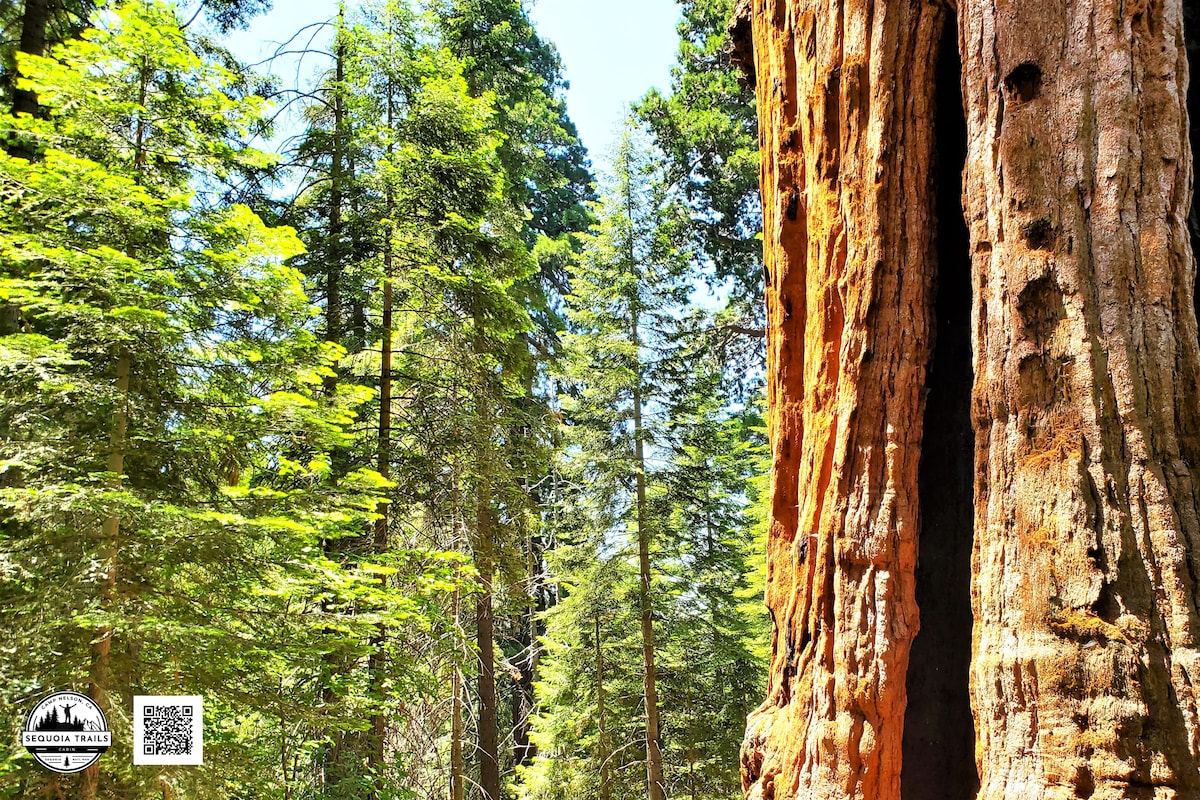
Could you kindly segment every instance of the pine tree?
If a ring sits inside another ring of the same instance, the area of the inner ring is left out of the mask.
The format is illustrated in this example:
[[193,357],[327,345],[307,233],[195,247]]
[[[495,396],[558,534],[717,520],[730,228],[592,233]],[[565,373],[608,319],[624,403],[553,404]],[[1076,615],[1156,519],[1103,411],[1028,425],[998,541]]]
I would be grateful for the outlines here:
[[[504,659],[515,666],[520,677],[511,684],[509,727],[512,731],[511,761],[520,766],[534,755],[528,736],[535,668],[539,658],[537,611],[546,607],[544,509],[549,505],[541,490],[549,477],[543,466],[553,437],[546,376],[557,353],[563,294],[576,247],[572,236],[590,224],[585,202],[593,197],[585,151],[566,113],[560,60],[552,45],[538,36],[520,0],[447,0],[432,4],[443,43],[463,61],[471,95],[494,97],[497,130],[503,137],[498,148],[504,198],[520,217],[520,236],[537,269],[512,287],[534,325],[512,343],[509,365],[523,364],[519,375],[525,389],[497,409],[498,439],[503,443],[495,456],[517,479],[503,490],[520,503],[511,503],[511,538],[496,540],[496,553],[525,573],[510,572],[491,604],[500,611],[492,628]],[[487,773],[482,783],[485,796],[498,798],[504,765],[500,742],[506,681],[496,694],[489,683],[480,687],[480,733]],[[481,634],[479,649],[497,647]]]
[[[492,96],[472,97],[458,59],[436,46],[436,39],[402,3],[391,3],[352,14],[335,50],[342,54],[327,95],[342,95],[344,106],[321,102],[302,152],[322,178],[303,191],[297,208],[316,224],[311,233],[314,253],[337,251],[338,259],[313,258],[308,272],[327,288],[336,269],[339,291],[325,291],[327,315],[362,320],[340,328],[340,340],[352,352],[342,365],[348,379],[379,387],[379,402],[370,404],[378,424],[345,454],[350,463],[370,463],[396,480],[369,540],[355,549],[375,560],[405,550],[462,548],[473,554],[481,589],[474,597],[480,651],[486,647],[491,589],[500,574],[506,585],[517,561],[508,543],[527,520],[527,502],[508,454],[513,432],[528,424],[517,402],[532,370],[523,337],[532,328],[523,300],[534,264],[520,235],[521,213],[506,199]],[[373,714],[371,742],[347,742],[345,752],[365,752],[378,764],[391,756],[383,738],[422,739],[423,758],[437,758],[437,731],[449,728],[451,752],[463,751],[457,685],[462,667],[457,629],[423,633],[380,632],[365,670],[379,679],[387,661],[421,652],[450,673],[445,686],[403,698],[405,708],[423,707],[389,733],[384,713]],[[345,168],[338,182],[345,194],[336,238],[332,221],[334,148],[345,154]],[[463,597],[457,594],[444,607],[457,620]],[[451,755],[453,780],[458,785],[466,767]],[[478,672],[493,674],[495,658],[483,657]],[[409,782],[437,780],[415,767]],[[439,691],[450,691],[450,702],[440,703]]]
[[[688,217],[662,178],[654,152],[631,130],[617,150],[615,179],[597,212],[599,224],[585,244],[569,298],[570,332],[563,410],[566,421],[563,474],[566,483],[552,564],[562,599],[547,615],[547,651],[534,733],[542,754],[525,773],[527,797],[629,797],[686,792],[704,798],[735,797],[739,783],[734,764],[749,700],[762,684],[761,612],[747,607],[749,556],[754,538],[748,509],[755,491],[748,483],[761,460],[752,456],[754,415],[728,408],[729,381],[712,340],[712,313],[692,304],[689,285],[703,267],[688,245]],[[659,765],[651,765],[653,730],[659,730]],[[632,768],[645,763],[647,779],[639,784]]]
[[[3,300],[21,309],[16,331],[2,337],[3,551],[10,578],[4,582],[7,650],[30,656],[6,661],[6,709],[50,687],[89,686],[117,732],[115,752],[82,777],[79,795],[160,793],[159,780],[199,797],[224,795],[226,787],[289,792],[305,780],[294,768],[330,716],[345,726],[344,707],[321,707],[326,652],[355,646],[377,623],[425,615],[425,592],[377,598],[376,580],[349,573],[323,558],[319,541],[353,534],[367,523],[380,482],[370,470],[349,472],[336,486],[327,481],[331,449],[341,444],[361,392],[347,391],[338,405],[317,402],[318,389],[335,353],[318,341],[299,274],[283,262],[302,248],[290,229],[268,227],[245,206],[205,203],[204,180],[262,164],[266,157],[237,143],[259,116],[260,105],[231,95],[234,76],[198,55],[173,9],[132,1],[103,19],[106,26],[39,58],[21,58],[22,81],[51,112],[47,118],[21,117],[12,133],[37,150],[36,160],[0,155],[5,216],[0,233]],[[237,725],[212,729],[203,771],[129,772],[127,707],[133,693],[173,693],[181,687],[204,694],[208,713]],[[387,610],[366,621],[338,616],[342,636],[329,640],[324,610],[363,601]],[[15,775],[28,787],[45,779],[22,765]]]
[[711,312],[694,311],[690,325],[681,334],[686,345],[675,359],[684,366],[670,395],[662,399],[667,423],[662,440],[661,492],[658,502],[668,522],[665,534],[670,543],[665,571],[673,586],[670,605],[664,614],[666,633],[660,668],[666,735],[666,773],[674,796],[735,799],[741,796],[737,763],[745,720],[765,686],[766,614],[761,605],[753,553],[761,543],[751,516],[757,490],[750,483],[762,471],[761,421],[753,410],[730,408],[731,389],[720,358],[710,344]]
[[645,726],[642,732],[649,797],[660,798],[665,788],[659,731],[654,614],[656,606],[654,540],[664,522],[652,516],[648,459],[655,435],[648,414],[658,395],[655,371],[674,313],[687,295],[681,279],[685,263],[655,220],[663,203],[651,181],[645,156],[630,131],[622,140],[616,156],[614,185],[599,209],[597,231],[586,239],[582,260],[573,280],[569,303],[572,331],[565,339],[571,352],[567,380],[577,387],[577,395],[564,408],[571,422],[580,457],[586,461],[590,481],[615,481],[622,489],[606,489],[618,509],[610,519],[615,529],[626,528],[638,576],[636,595],[640,632],[642,691]]
[[747,364],[762,363],[762,247],[759,239],[762,217],[758,188],[759,144],[754,90],[738,63],[745,60],[749,24],[730,24],[735,0],[680,0],[679,47],[669,96],[653,89],[635,105],[636,114],[647,125],[661,153],[667,180],[680,188],[688,213],[687,235],[696,251],[703,254],[704,268],[696,276],[697,282],[719,287],[725,307],[714,323],[714,332],[730,369],[744,371],[746,379],[736,389],[742,398],[754,395],[760,371],[744,369]]

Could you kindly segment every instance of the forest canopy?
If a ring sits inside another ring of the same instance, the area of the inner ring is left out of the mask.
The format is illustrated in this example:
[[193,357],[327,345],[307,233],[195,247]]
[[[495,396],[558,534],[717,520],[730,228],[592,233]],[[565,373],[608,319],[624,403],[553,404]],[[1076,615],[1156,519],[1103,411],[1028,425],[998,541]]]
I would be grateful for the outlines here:
[[[672,91],[650,93],[631,109],[608,174],[596,176],[566,108],[562,62],[519,0],[376,0],[344,5],[287,45],[324,65],[311,82],[238,62],[224,38],[265,10],[262,0],[193,3],[29,1],[2,4],[0,164],[0,675],[0,796],[106,798],[517,798],[739,798],[738,753],[746,716],[765,691],[767,621],[762,606],[765,473],[755,103],[728,59],[726,0],[684,0]],[[25,714],[49,691],[81,691],[103,708],[114,746],[81,774],[57,775],[38,766],[18,741]],[[133,696],[203,695],[204,765],[132,766]]]

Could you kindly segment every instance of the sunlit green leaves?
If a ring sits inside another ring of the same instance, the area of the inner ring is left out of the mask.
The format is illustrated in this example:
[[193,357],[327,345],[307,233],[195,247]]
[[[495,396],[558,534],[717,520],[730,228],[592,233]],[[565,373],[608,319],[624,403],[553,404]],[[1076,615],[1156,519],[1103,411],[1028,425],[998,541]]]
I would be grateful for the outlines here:
[[[334,476],[332,450],[346,442],[371,389],[347,384],[335,399],[319,391],[344,350],[318,341],[308,287],[292,262],[304,249],[292,229],[269,226],[248,206],[200,203],[196,184],[267,160],[238,142],[258,121],[262,103],[236,92],[237,77],[195,50],[172,6],[127,1],[97,18],[98,27],[42,58],[21,58],[22,86],[35,90],[49,115],[4,122],[38,152],[34,160],[0,153],[0,296],[6,321],[0,335],[0,604],[4,624],[2,673],[32,677],[5,682],[0,708],[19,708],[34,690],[88,686],[93,638],[112,635],[113,724],[128,725],[120,701],[135,693],[199,692],[229,720],[203,774],[169,778],[192,797],[271,796],[298,777],[275,769],[281,753],[316,752],[312,738],[356,727],[373,702],[360,681],[337,679],[352,700],[321,703],[333,684],[332,655],[359,651],[381,625],[424,630],[437,615],[430,601],[457,586],[462,567],[434,551],[365,568],[326,557],[327,542],[353,542],[368,529],[391,482],[365,467]],[[160,790],[152,774],[132,772],[118,752],[102,778],[131,798]],[[45,781],[14,748],[0,752],[7,780]],[[265,723],[283,702],[291,711],[286,738]],[[114,451],[122,456],[118,473],[110,468]],[[382,573],[404,578],[381,584]]]

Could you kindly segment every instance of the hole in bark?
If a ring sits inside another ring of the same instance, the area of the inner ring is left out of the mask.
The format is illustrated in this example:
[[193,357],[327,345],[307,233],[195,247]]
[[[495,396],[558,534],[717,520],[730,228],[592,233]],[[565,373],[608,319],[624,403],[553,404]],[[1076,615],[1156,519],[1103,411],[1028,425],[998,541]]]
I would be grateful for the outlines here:
[[969,671],[972,641],[971,580],[974,504],[974,435],[969,417],[972,384],[971,337],[972,292],[970,242],[961,205],[961,178],[966,156],[967,134],[962,104],[956,18],[951,14],[945,22],[937,63],[935,153],[937,262],[934,348],[927,377],[928,392],[919,475],[920,532],[915,591],[922,624],[912,648],[907,676],[908,701],[903,735],[902,797],[906,800],[972,800],[979,786],[974,757],[975,732],[969,697]]
[[824,94],[824,140],[822,154],[824,161],[824,176],[831,181],[836,181],[840,170],[841,106],[841,67],[833,69],[827,79]]
[[1045,358],[1036,354],[1024,357],[1018,364],[1018,386],[1017,399],[1019,411],[1034,411],[1046,408],[1055,400],[1055,376],[1050,373]]
[[1010,97],[1017,102],[1028,102],[1034,99],[1040,92],[1042,73],[1041,69],[1035,64],[1031,62],[1024,62],[1016,67],[1006,76],[1004,83]]
[[1023,337],[1040,347],[1046,345],[1053,335],[1059,323],[1065,318],[1066,314],[1062,291],[1054,279],[1049,276],[1042,276],[1029,282],[1020,292],[1017,305],[1020,316],[1020,330]]
[[1092,611],[1101,619],[1110,623],[1115,623],[1121,614],[1121,608],[1114,591],[1114,587],[1106,580],[1101,586],[1096,600],[1092,605]]
[[740,69],[739,82],[750,88],[754,87],[756,79],[752,26],[752,7],[749,0],[738,0],[727,25],[728,42],[726,51],[732,64]]
[[1082,798],[1089,798],[1093,796],[1095,792],[1095,785],[1094,778],[1089,768],[1085,766],[1080,766],[1077,771],[1075,784],[1075,796]]
[[1032,249],[1050,251],[1054,248],[1055,235],[1051,221],[1046,217],[1041,217],[1028,222],[1021,227],[1020,232],[1024,238],[1028,247]]

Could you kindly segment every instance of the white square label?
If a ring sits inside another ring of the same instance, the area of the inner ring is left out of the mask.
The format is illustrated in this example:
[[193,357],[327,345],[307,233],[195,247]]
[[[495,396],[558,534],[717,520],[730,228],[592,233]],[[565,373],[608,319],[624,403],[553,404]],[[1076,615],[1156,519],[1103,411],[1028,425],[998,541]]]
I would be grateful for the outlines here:
[[203,763],[203,701],[201,696],[134,696],[134,719],[133,764],[138,765],[199,765]]

